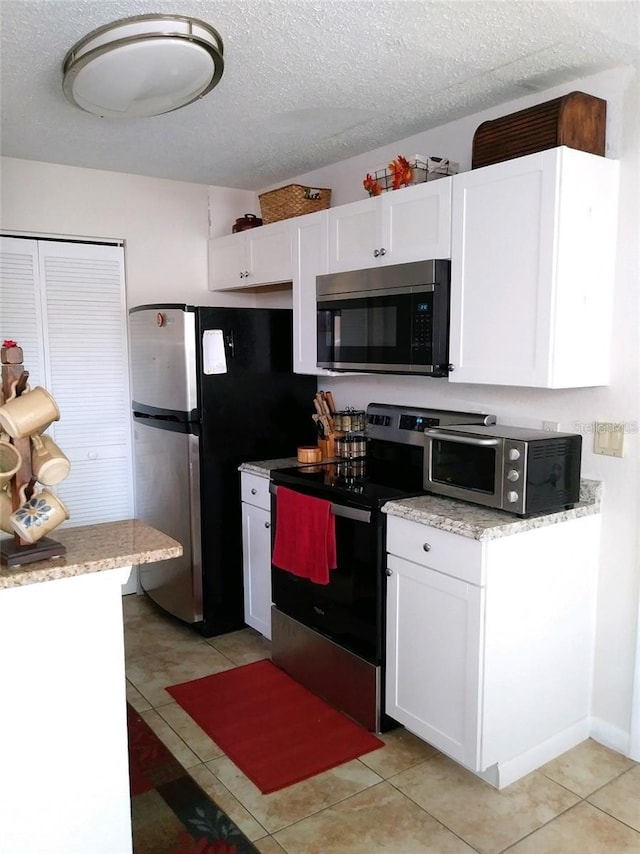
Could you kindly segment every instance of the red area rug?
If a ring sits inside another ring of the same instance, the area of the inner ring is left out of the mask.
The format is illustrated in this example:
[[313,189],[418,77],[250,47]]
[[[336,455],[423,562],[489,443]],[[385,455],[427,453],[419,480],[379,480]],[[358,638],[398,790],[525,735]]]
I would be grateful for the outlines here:
[[172,687],[166,689],[194,720],[257,787],[266,794],[306,779],[383,746],[383,742],[309,691],[268,660],[260,661]]

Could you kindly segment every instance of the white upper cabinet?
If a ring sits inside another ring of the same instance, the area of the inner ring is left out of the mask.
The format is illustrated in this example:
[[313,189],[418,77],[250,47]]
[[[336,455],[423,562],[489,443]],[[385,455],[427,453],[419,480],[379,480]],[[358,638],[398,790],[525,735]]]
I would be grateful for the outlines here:
[[316,276],[327,273],[328,262],[328,211],[319,212],[297,217],[292,220],[293,268],[293,337],[294,343],[293,370],[297,373],[315,375],[332,375],[333,372],[317,367]]
[[225,290],[291,281],[292,275],[291,219],[248,229],[238,233],[211,239],[209,243],[209,290]]
[[454,367],[448,381],[547,388],[563,388],[604,385],[608,382],[617,223],[618,162],[571,149],[560,147],[453,176],[450,360]]
[[429,259],[450,258],[451,202],[451,177],[444,177],[433,181],[385,193],[380,196],[328,209],[329,235],[328,273]]

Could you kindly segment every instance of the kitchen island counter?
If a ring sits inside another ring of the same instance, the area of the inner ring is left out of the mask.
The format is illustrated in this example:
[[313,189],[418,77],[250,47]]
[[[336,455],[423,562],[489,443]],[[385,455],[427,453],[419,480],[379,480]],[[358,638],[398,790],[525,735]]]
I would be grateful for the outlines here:
[[581,480],[580,501],[571,509],[547,513],[534,514],[525,518],[509,513],[454,499],[427,494],[416,497],[387,502],[383,507],[383,512],[476,540],[497,539],[533,529],[561,523],[568,520],[599,513],[603,483],[593,480]]
[[39,583],[135,564],[142,564],[176,557],[182,555],[182,546],[176,541],[139,520],[127,520],[55,530],[53,536],[68,549],[64,556],[13,567],[1,566],[0,571],[0,589]]
[[0,810],[0,850],[13,854],[91,852],[95,854],[132,854],[128,762],[122,588],[134,564],[166,559],[183,553],[181,544],[138,520],[129,520],[54,531],[55,539],[67,547],[65,556],[0,570]]

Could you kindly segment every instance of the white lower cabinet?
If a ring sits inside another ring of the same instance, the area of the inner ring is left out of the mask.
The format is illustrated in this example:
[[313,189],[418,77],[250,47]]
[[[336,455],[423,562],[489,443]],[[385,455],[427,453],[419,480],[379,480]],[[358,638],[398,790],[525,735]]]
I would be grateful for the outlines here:
[[390,554],[388,561],[389,576],[387,594],[388,620],[387,671],[387,713],[418,735],[465,765],[475,765],[477,761],[478,727],[478,683],[483,622],[482,589]]
[[271,521],[269,487],[269,478],[243,472],[241,476],[244,601],[244,616],[246,624],[263,634],[266,638],[271,639]]
[[600,516],[593,515],[490,540],[475,540],[394,516],[388,516],[386,712],[406,728],[500,789],[589,737],[594,635],[594,610]]

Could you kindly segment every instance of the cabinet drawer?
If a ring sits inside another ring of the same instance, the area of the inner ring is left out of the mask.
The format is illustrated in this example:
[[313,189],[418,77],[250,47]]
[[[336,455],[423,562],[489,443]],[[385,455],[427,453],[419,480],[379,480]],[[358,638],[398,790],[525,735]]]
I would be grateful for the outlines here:
[[270,510],[269,478],[253,474],[243,472],[241,475],[241,501],[248,503],[266,510]]
[[409,520],[393,516],[387,516],[387,552],[421,565],[425,566],[475,585],[484,585],[484,576],[483,546],[481,542]]

